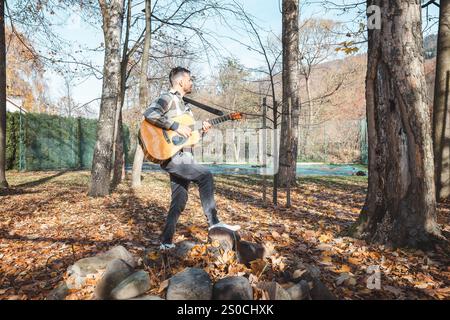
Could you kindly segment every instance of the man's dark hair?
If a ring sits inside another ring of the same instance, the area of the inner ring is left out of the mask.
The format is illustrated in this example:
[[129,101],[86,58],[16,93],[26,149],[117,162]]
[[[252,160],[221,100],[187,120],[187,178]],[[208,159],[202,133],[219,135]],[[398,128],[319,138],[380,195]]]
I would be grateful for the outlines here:
[[181,67],[176,67],[172,69],[171,70],[169,76],[169,80],[171,85],[173,86],[175,79],[180,75],[184,75],[182,74],[186,73],[190,74],[190,71],[188,69]]

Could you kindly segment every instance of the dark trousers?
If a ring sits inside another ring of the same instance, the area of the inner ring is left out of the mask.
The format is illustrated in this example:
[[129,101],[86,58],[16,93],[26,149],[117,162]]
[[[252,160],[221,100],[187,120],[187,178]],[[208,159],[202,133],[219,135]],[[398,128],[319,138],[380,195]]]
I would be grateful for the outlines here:
[[173,238],[177,222],[181,213],[184,209],[188,198],[188,188],[191,181],[198,185],[202,207],[210,226],[219,222],[214,197],[214,185],[212,173],[204,166],[200,165],[195,162],[191,153],[184,152],[180,152],[171,158],[169,162],[161,165],[162,169],[169,173],[171,185],[171,203],[167,218],[165,227],[161,237],[161,243],[172,243]]

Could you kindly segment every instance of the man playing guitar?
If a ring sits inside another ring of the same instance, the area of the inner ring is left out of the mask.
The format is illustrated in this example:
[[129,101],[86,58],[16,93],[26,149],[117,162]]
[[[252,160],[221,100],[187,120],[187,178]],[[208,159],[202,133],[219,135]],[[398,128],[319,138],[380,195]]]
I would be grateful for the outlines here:
[[[232,226],[219,222],[214,197],[214,183],[212,174],[206,167],[195,162],[192,151],[192,147],[185,147],[172,157],[161,164],[161,168],[165,171],[169,173],[171,185],[171,202],[167,217],[166,224],[160,239],[161,243],[160,250],[167,250],[175,247],[173,240],[176,224],[182,211],[184,210],[188,197],[188,188],[191,181],[198,185],[202,207],[210,228],[220,227],[235,231],[239,230],[240,226],[236,225]],[[169,92],[164,93],[152,103],[148,109],[143,113],[146,120],[154,125],[167,130],[174,130],[180,135],[186,138],[193,134],[190,128],[171,119],[175,117],[187,112],[193,115],[189,107],[185,106],[183,99],[184,95],[191,93],[193,84],[189,70],[181,67],[177,67],[170,70],[169,79],[171,86]],[[203,132],[207,132],[211,126],[209,122],[203,121]]]

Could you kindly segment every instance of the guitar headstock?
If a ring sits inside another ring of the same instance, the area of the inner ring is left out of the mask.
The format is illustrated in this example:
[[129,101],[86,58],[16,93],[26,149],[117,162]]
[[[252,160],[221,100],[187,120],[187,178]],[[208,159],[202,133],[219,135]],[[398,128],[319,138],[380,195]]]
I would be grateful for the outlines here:
[[243,114],[239,112],[234,112],[236,113],[230,113],[229,115],[232,121],[233,120],[241,120],[243,118]]

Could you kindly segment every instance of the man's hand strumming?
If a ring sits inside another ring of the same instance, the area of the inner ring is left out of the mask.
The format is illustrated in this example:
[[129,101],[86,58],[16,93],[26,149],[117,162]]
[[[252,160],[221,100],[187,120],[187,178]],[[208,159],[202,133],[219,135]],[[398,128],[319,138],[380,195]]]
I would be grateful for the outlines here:
[[176,131],[177,133],[185,138],[187,138],[191,136],[192,132],[191,128],[187,127],[189,126],[179,125],[178,129]]

